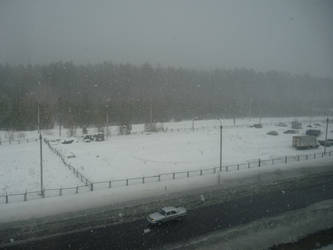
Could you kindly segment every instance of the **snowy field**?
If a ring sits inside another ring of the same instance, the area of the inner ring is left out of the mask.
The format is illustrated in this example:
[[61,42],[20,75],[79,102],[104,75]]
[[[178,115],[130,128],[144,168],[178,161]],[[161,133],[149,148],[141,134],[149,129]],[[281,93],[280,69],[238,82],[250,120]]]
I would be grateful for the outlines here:
[[[194,131],[190,129],[173,132],[155,133],[140,134],[125,136],[117,136],[103,142],[94,142],[86,143],[81,140],[78,140],[72,144],[54,144],[55,147],[65,155],[74,154],[76,157],[69,160],[73,166],[75,166],[92,181],[105,181],[110,180],[154,175],[176,171],[193,170],[204,168],[210,168],[219,166],[219,128],[215,120],[215,125],[210,121],[206,121],[206,125],[202,123],[202,128]],[[223,128],[223,165],[226,165],[260,159],[269,159],[287,155],[292,155],[323,151],[322,146],[317,149],[302,151],[298,151],[291,146],[292,138],[293,135],[282,133],[289,128],[272,125],[267,125],[261,129],[251,128],[247,126],[235,127],[232,126]],[[265,134],[272,130],[278,131],[279,135],[275,136]],[[299,130],[299,134],[305,133],[305,128]],[[323,130],[323,124],[319,128]]]
[[[21,193],[26,190],[31,191],[35,191],[40,189],[40,171],[39,148],[39,142],[32,142],[30,143],[26,143],[6,145],[0,146],[0,157],[1,161],[0,166],[0,193]],[[44,147],[43,153],[44,159],[44,183],[45,188],[52,188],[77,185],[81,183],[62,165],[59,158],[52,153],[47,147]]]
[[[67,161],[93,182],[154,175],[169,172],[217,167],[219,163],[219,129],[220,121],[216,120],[207,121],[188,121],[163,123],[166,132],[152,133],[144,133],[142,124],[132,126],[134,134],[126,136],[115,136],[117,128],[111,127],[112,135],[107,141],[84,143],[78,133],[74,143],[70,144],[52,143],[64,156],[76,155]],[[223,165],[244,162],[257,159],[268,159],[288,155],[294,155],[322,151],[322,147],[313,150],[297,151],[291,147],[292,135],[282,133],[290,127],[290,122],[294,118],[266,118],[261,120],[264,125],[263,129],[249,128],[250,124],[257,123],[259,119],[236,119],[236,127],[232,119],[223,121]],[[36,191],[40,189],[39,160],[39,144],[35,140],[37,136],[36,131],[26,132],[15,132],[22,140],[20,144],[16,143],[1,143],[0,148],[0,156],[2,160],[0,164],[0,193],[14,193],[27,191]],[[44,178],[45,188],[73,187],[82,184],[62,163],[58,157],[44,144]],[[321,123],[316,127],[324,132],[325,125],[323,118],[309,118],[305,117],[297,119],[303,122],[303,129],[299,130],[299,134],[304,133],[309,123]],[[58,129],[43,131],[44,137],[51,139],[57,137]],[[279,127],[275,124],[282,121],[289,123],[287,127]],[[279,131],[279,136],[266,135],[271,130]],[[3,139],[8,137],[8,132],[1,131],[0,135]],[[332,127],[329,127],[329,138],[333,138]],[[62,130],[64,136],[68,134],[66,130]],[[97,129],[90,129],[91,134]],[[31,140],[26,143],[22,139]]]

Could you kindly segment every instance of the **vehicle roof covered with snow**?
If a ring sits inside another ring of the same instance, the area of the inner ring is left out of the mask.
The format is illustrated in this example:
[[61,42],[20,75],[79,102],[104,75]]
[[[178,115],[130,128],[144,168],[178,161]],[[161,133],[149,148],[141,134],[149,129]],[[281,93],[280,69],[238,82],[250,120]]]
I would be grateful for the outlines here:
[[164,208],[160,209],[167,213],[168,212],[178,210],[174,207],[170,206],[166,207],[162,207]]

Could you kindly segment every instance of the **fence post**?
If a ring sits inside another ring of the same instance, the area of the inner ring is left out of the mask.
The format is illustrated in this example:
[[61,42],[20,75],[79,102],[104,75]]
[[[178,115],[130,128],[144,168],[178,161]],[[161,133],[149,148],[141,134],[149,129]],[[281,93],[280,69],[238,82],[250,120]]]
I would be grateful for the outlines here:
[[43,189],[41,193],[43,199],[44,197],[45,199],[45,190]]
[[173,173],[173,179],[175,179],[175,173]]
[[285,164],[287,164],[287,156],[285,156]]
[[78,186],[76,186],[76,194],[78,194],[79,190]]
[[158,180],[160,183],[161,179],[160,177],[162,176],[158,175]]
[[93,183],[91,183],[90,186],[90,190],[93,191]]
[[110,179],[108,187],[111,188],[111,181]]
[[142,184],[146,183],[145,182],[145,177],[142,177]]
[[187,171],[187,178],[189,178],[189,171]]
[[126,186],[128,186],[128,179],[126,179]]
[[60,188],[59,191],[59,196],[62,196],[62,188]]
[[27,189],[24,194],[24,201],[27,201]]
[[202,176],[203,172],[202,168],[200,171],[200,176]]
[[8,195],[6,191],[5,202],[7,205],[8,203]]
[[258,167],[262,166],[261,165],[261,161],[259,157],[258,162]]

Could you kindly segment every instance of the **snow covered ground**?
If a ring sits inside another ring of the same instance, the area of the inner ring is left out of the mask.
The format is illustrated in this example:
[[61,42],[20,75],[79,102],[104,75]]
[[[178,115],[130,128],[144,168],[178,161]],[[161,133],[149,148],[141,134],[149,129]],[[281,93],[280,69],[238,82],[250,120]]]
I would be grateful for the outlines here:
[[[117,179],[156,175],[162,173],[189,170],[195,170],[203,168],[210,168],[219,166],[219,143],[220,137],[219,126],[213,126],[212,121],[206,121],[205,126],[201,129],[193,130],[181,130],[177,132],[151,133],[112,137],[109,141],[84,143],[81,139],[72,144],[54,144],[55,147],[65,155],[74,154],[76,157],[69,160],[73,166],[75,166],[88,178],[93,181],[104,181]],[[292,135],[282,133],[289,128],[272,125],[266,125],[261,129],[251,128],[247,126],[235,127],[231,126],[223,129],[223,165],[238,163],[260,159],[269,159],[287,155],[292,155],[323,151],[322,147],[315,149],[300,152],[291,147]],[[272,130],[278,131],[279,135],[275,136],[265,134]],[[300,134],[305,133],[306,128],[299,130]],[[328,135],[332,137],[333,132]],[[322,129],[323,123],[320,128]]]
[[[65,155],[75,154],[75,158],[67,159],[70,163],[92,181],[104,181],[118,179],[154,175],[167,172],[190,170],[217,167],[219,163],[219,129],[220,121],[216,120],[206,121],[188,121],[164,123],[164,127],[168,131],[157,133],[143,133],[143,124],[133,125],[134,134],[126,136],[112,136],[107,141],[86,143],[77,137],[76,141],[71,144],[52,143],[55,147]],[[249,127],[252,123],[257,123],[259,119],[236,119],[236,127],[232,119],[223,121],[223,165],[243,162],[260,158],[266,159],[288,155],[293,155],[301,153],[290,146],[292,135],[282,133],[289,128],[275,126],[277,122],[289,122],[295,118],[266,118],[261,120],[265,128],[259,129]],[[3,140],[0,146],[0,193],[14,193],[27,191],[36,191],[40,189],[39,160],[39,148],[36,131],[24,132],[16,132],[16,139],[21,137],[21,143],[4,143],[4,138],[10,137],[8,132],[0,131],[0,135]],[[45,188],[74,187],[82,184],[62,163],[56,155],[44,144],[44,180]],[[313,118],[304,117],[297,120],[303,121],[303,128],[299,133],[304,133],[307,124],[320,120],[320,129],[324,132],[324,119],[319,117]],[[42,131],[45,138],[55,138],[58,133],[57,129]],[[265,134],[273,129],[279,132],[279,136],[272,136]],[[318,152],[323,151],[321,147],[317,149],[300,152],[302,153]],[[333,138],[332,127],[329,128],[329,138]],[[113,134],[117,133],[117,127],[111,128]],[[29,143],[22,143],[23,139],[30,139]],[[63,135],[68,134],[63,129]],[[94,128],[89,132],[96,132]]]
[[[0,146],[0,157],[1,161],[0,166],[0,193],[21,193],[25,191],[35,191],[40,189],[40,171],[39,148],[39,142],[32,142],[30,143],[26,143],[6,145]],[[45,188],[52,188],[77,185],[81,183],[74,177],[74,175],[65,168],[60,161],[60,159],[56,156],[45,146],[43,151],[44,165],[44,184]]]

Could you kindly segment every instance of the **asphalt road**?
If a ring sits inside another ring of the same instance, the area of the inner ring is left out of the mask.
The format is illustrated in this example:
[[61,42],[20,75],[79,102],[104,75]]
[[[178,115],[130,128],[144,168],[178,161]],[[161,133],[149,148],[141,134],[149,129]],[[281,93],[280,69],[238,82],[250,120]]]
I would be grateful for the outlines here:
[[144,233],[144,229],[147,228],[147,223],[143,218],[132,222],[105,226],[84,231],[49,237],[33,241],[6,247],[5,249],[143,249],[158,248],[169,244],[182,242],[214,231],[229,228],[253,221],[264,217],[273,216],[295,209],[302,208],[319,201],[333,198],[333,173],[317,176],[316,178],[307,180],[303,179],[300,185],[293,186],[282,190],[273,190],[269,192],[254,192],[244,197],[232,199],[221,203],[190,210],[185,220],[178,222],[172,222],[168,224],[152,228],[149,233]]

